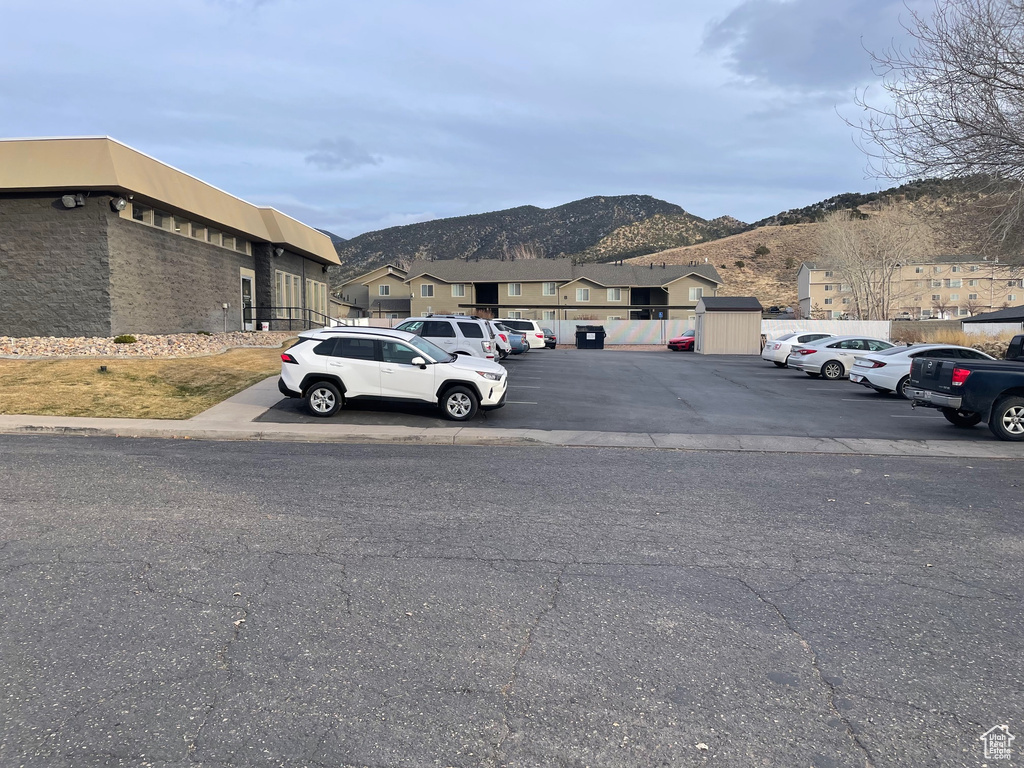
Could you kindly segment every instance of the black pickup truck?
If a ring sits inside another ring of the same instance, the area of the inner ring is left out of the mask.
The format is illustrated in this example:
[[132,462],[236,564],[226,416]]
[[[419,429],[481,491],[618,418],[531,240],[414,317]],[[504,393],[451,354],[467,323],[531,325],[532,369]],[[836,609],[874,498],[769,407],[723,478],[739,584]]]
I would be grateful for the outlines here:
[[912,362],[910,380],[905,392],[915,407],[922,406],[939,409],[950,423],[958,427],[971,427],[985,420],[995,437],[1009,441],[1024,441],[1024,334],[1013,337],[1004,360],[975,360],[919,358]]

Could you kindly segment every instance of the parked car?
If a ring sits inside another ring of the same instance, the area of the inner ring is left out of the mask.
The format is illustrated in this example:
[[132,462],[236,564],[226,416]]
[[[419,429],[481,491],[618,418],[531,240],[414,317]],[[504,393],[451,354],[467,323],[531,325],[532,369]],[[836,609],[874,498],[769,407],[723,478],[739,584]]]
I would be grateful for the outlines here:
[[826,379],[833,380],[847,376],[857,356],[862,356],[868,352],[875,352],[894,347],[892,343],[880,339],[856,336],[837,336],[823,339],[803,345],[793,347],[787,361],[788,367],[803,371],[812,377],[820,376]]
[[680,336],[672,338],[668,341],[668,349],[676,351],[693,351],[695,340],[695,331],[691,329],[686,331]]
[[287,397],[304,398],[310,414],[319,417],[331,417],[350,400],[411,401],[437,404],[445,418],[461,422],[470,419],[481,409],[488,410],[502,407],[505,402],[508,377],[505,369],[496,362],[478,357],[453,355],[413,333],[389,329],[358,327],[300,332],[298,342],[281,355],[282,367],[278,388]]
[[849,375],[850,381],[883,393],[895,392],[901,396],[909,399],[906,390],[910,380],[910,373],[913,360],[920,358],[940,358],[986,360],[995,359],[985,353],[972,348],[954,345],[930,344],[919,344],[905,347],[898,346],[856,358]]
[[432,315],[424,317],[407,318],[396,329],[416,334],[452,354],[479,357],[493,360],[495,356],[494,342],[491,338],[491,330],[485,321],[474,317],[458,315]]
[[522,354],[530,349],[524,333],[509,328],[501,321],[494,321],[496,326],[508,339],[511,346],[510,353],[516,355]]
[[996,360],[920,358],[913,360],[907,394],[915,406],[937,408],[949,422],[958,427],[970,427],[985,421],[996,438],[1008,441],[1024,441],[1024,398],[1020,394],[1024,389],[1024,334],[1012,338],[1004,360]]
[[501,319],[502,324],[514,330],[518,330],[525,334],[528,342],[531,348],[545,348],[544,333],[537,322],[533,320],[529,320],[512,318]]
[[833,335],[828,333],[798,330],[783,335],[777,338],[767,340],[764,348],[761,353],[761,358],[781,368],[787,367],[787,360],[793,346],[808,344]]
[[498,359],[505,359],[511,353],[511,343],[509,339],[509,332],[501,327],[497,321],[491,320],[484,321],[490,329],[492,334],[492,339],[495,346],[495,350],[498,354]]
[[549,328],[542,328],[542,332],[544,333],[544,337],[545,347],[551,349],[555,349],[557,345],[557,338],[553,330]]

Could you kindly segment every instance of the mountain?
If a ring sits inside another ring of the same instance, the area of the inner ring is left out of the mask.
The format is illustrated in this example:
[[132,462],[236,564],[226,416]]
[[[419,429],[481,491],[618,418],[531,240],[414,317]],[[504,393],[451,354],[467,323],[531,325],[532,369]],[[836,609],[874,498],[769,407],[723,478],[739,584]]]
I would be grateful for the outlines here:
[[574,257],[583,261],[612,261],[721,237],[743,229],[747,225],[727,217],[708,221],[688,213],[679,206],[645,195],[591,197],[548,209],[526,206],[494,212],[442,219],[370,232],[335,245],[343,266],[330,268],[332,283],[337,284],[351,276],[365,272],[383,264],[420,259],[477,259]]
[[327,230],[322,229],[318,229],[318,231],[328,236],[332,241],[336,249],[341,244],[347,242],[346,238],[337,235]]

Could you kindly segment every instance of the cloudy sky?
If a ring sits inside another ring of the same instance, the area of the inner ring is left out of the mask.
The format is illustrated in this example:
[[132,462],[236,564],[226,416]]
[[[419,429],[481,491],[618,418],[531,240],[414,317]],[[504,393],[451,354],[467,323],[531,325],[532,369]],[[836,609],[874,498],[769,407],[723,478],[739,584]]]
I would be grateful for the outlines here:
[[5,43],[0,48],[0,137],[108,135],[251,202],[274,206],[307,223],[347,237],[388,226],[530,204],[547,207],[594,195],[651,194],[706,218],[728,214],[749,222],[846,191],[867,191],[891,185],[865,177],[865,159],[842,115],[857,120],[853,96],[867,85],[879,91],[865,48],[875,50],[906,39],[899,22],[909,15],[903,0],[440,0],[180,0],[158,4],[0,1]]

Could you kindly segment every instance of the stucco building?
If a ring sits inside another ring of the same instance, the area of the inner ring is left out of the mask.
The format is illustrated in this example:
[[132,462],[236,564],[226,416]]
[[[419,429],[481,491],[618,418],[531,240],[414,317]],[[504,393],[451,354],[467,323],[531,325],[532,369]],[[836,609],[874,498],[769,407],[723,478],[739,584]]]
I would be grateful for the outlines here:
[[264,321],[273,328],[324,324],[329,310],[326,267],[340,263],[329,237],[271,208],[255,206],[107,137],[0,141],[0,335],[109,336],[125,333],[161,333],[258,329]]
[[[940,318],[953,319],[967,317],[1012,305],[1024,301],[1024,281],[1020,267],[1001,263],[996,257],[992,259],[966,256],[935,256],[913,260],[900,266],[898,275],[892,285],[892,319],[899,317],[914,319]],[[825,261],[803,263],[798,273],[798,295],[802,317],[830,319],[846,317],[858,318],[858,310],[851,286],[843,282],[839,272]]]

